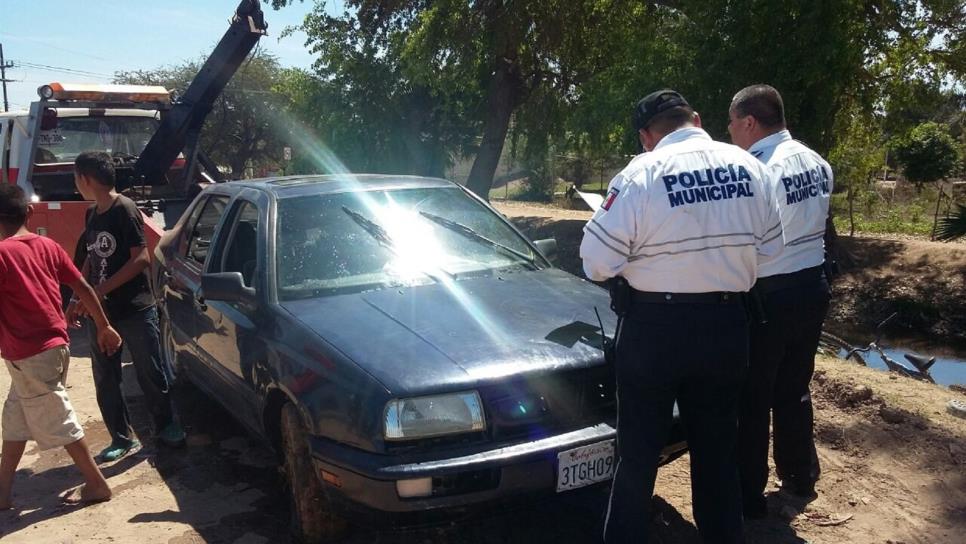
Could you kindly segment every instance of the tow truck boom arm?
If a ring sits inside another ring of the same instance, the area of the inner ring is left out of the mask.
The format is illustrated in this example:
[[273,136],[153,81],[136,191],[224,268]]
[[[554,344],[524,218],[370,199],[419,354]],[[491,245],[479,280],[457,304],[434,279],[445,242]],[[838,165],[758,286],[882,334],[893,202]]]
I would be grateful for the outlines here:
[[158,185],[164,183],[164,177],[180,152],[189,144],[188,163],[185,174],[190,176],[197,152],[198,136],[205,119],[216,99],[266,30],[267,26],[258,0],[242,0],[231,20],[231,25],[177,103],[168,111],[163,114],[160,125],[140,155],[135,165],[133,183],[141,185]]

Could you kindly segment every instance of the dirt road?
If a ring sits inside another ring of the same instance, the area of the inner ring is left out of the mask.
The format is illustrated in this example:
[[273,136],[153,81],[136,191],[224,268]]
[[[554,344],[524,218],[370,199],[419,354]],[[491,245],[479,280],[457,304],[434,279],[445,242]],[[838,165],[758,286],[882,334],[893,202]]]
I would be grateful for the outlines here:
[[[931,386],[834,361],[822,361],[815,389],[820,451],[824,472],[818,487],[821,496],[798,515],[803,505],[771,497],[772,519],[748,526],[751,543],[858,542],[953,543],[966,529],[966,422],[943,412],[943,405],[954,393]],[[63,451],[36,452],[31,445],[18,474],[15,493],[16,511],[0,513],[0,536],[4,543],[156,543],[179,544],[210,543],[254,544],[288,542],[286,498],[277,480],[272,453],[234,424],[229,415],[195,389],[188,388],[177,395],[191,439],[185,450],[158,449],[147,445],[137,454],[103,468],[116,494],[111,502],[80,509],[60,506],[56,495],[80,482]],[[354,528],[345,542],[417,544],[443,542],[475,544],[522,543],[596,543],[606,501],[606,485],[576,493],[511,504],[501,511],[466,515],[455,520],[407,529]],[[660,470],[655,500],[655,543],[698,543],[691,517],[687,456]],[[70,393],[95,449],[108,442],[96,408],[88,357],[73,357],[70,373]],[[140,392],[133,386],[128,391],[143,441],[149,443]],[[0,392],[10,385],[5,372],[0,377]],[[848,517],[841,525],[825,525]],[[796,515],[790,523],[782,515]]]
[[[771,518],[748,525],[750,543],[958,543],[966,532],[966,421],[945,413],[945,404],[956,392],[835,361],[821,360],[814,386],[820,458],[824,469],[817,500],[806,506],[770,496]],[[128,367],[125,380],[137,428],[146,446],[136,454],[103,468],[116,494],[111,502],[80,509],[60,506],[56,495],[80,483],[64,451],[37,452],[30,443],[15,484],[15,511],[0,513],[0,539],[5,543],[155,543],[178,544],[210,543],[253,544],[287,542],[288,503],[277,477],[272,452],[244,432],[218,405],[193,388],[179,389],[177,399],[190,439],[184,450],[157,449],[151,444],[141,397]],[[559,544],[597,543],[606,500],[606,485],[571,493],[506,504],[502,509],[406,529],[355,527],[345,541],[350,544],[374,543]],[[654,543],[698,543],[691,517],[687,455],[660,470],[654,503]],[[95,452],[109,441],[99,418],[85,344],[74,343],[68,390]],[[534,238],[583,225],[586,213],[573,211],[574,217],[541,217],[527,207],[522,221]],[[9,388],[9,375],[0,371],[0,394]],[[564,239],[562,258],[576,252]]]

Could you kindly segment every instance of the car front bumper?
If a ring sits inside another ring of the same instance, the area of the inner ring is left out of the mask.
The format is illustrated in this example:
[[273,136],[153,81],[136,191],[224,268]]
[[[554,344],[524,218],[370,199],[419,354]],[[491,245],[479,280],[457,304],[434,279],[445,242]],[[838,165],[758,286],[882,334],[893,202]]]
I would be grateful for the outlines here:
[[[556,489],[557,467],[557,453],[575,448],[616,438],[616,430],[610,425],[602,423],[553,436],[460,455],[457,449],[455,455],[444,458],[421,459],[396,457],[365,452],[316,437],[311,438],[313,456],[318,474],[324,471],[330,474],[327,485],[348,501],[371,509],[388,512],[412,512],[479,504],[533,492],[550,492]],[[433,496],[401,499],[397,491],[396,481],[433,478]],[[675,425],[668,445],[662,453],[662,462],[668,462],[687,451],[680,425]]]

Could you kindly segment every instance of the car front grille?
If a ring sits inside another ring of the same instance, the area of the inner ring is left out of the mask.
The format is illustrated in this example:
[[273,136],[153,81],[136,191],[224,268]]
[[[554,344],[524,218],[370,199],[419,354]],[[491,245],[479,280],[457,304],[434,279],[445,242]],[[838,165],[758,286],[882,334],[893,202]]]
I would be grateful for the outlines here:
[[603,365],[598,367],[566,371],[520,379],[481,390],[486,409],[492,440],[503,440],[523,437],[535,440],[559,432],[589,424],[604,423],[614,423],[616,419],[615,381],[612,366]]

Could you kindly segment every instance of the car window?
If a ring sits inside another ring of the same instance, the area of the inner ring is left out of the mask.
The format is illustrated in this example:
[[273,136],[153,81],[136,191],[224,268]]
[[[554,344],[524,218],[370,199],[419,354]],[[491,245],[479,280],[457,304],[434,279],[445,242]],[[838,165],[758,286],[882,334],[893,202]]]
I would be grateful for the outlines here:
[[205,263],[216,227],[223,214],[229,199],[223,195],[214,195],[200,207],[201,211],[196,222],[191,230],[188,243],[187,257],[201,266]]
[[455,186],[350,192],[283,199],[278,203],[278,226],[276,249],[276,273],[279,298],[283,300],[402,285],[415,285],[490,273],[495,270],[523,270],[537,268],[538,258],[524,239],[493,212]]
[[254,287],[254,278],[257,264],[258,246],[258,209],[256,205],[247,201],[239,201],[234,205],[232,223],[226,234],[219,237],[227,239],[227,243],[223,249],[219,248],[213,259],[218,263],[210,268],[209,272],[238,272],[242,274],[244,284],[249,287]]

